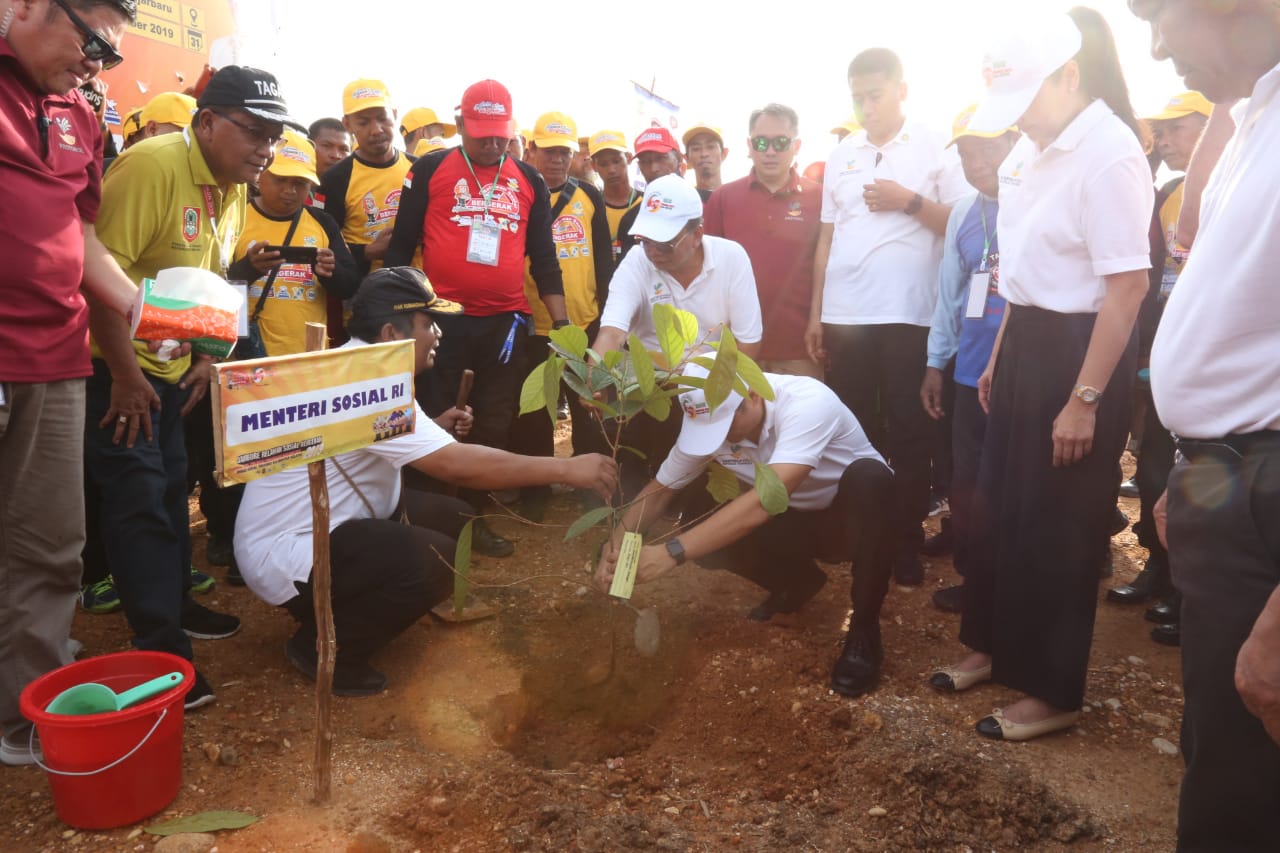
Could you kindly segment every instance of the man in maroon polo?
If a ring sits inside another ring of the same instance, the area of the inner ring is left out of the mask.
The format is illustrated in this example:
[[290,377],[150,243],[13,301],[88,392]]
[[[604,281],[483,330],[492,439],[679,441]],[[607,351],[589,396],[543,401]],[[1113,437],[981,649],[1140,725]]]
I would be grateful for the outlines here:
[[750,114],[748,148],[753,165],[750,175],[720,187],[704,205],[704,229],[707,234],[728,238],[743,245],[751,261],[764,321],[764,331],[760,356],[762,368],[768,372],[822,378],[822,367],[808,356],[804,341],[812,294],[813,257],[820,226],[822,186],[797,174],[793,163],[800,148],[797,113],[788,106],[772,103]]

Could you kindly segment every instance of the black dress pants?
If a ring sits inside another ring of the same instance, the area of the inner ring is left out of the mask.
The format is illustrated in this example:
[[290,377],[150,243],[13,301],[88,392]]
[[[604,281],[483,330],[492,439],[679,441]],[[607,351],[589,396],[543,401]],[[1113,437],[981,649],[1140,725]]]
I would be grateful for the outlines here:
[[976,388],[957,384],[952,412],[952,473],[950,497],[951,526],[953,538],[953,564],[959,575],[966,576],[971,558],[968,539],[972,523],[972,514],[986,428],[987,416],[979,403]]

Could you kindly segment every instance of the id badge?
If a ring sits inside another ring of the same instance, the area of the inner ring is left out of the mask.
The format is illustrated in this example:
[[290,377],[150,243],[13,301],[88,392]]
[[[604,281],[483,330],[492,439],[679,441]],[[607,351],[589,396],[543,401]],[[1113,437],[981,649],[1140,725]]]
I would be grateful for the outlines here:
[[1175,287],[1179,272],[1178,270],[1166,267],[1163,271],[1159,295],[1160,300],[1167,300]]
[[974,272],[971,277],[965,315],[966,319],[979,319],[984,316],[990,279],[990,272]]
[[471,221],[470,235],[468,243],[467,258],[468,262],[494,266],[498,265],[501,228],[496,221],[475,216]]

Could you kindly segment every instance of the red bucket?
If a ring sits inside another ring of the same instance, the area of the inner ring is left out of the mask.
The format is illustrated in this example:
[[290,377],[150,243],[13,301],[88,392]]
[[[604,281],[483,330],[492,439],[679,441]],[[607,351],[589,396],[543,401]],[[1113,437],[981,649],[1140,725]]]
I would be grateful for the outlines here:
[[[195,677],[191,662],[163,652],[133,651],[101,656],[75,662],[41,676],[21,691],[20,712],[36,726],[56,812],[64,823],[83,829],[107,829],[133,824],[162,810],[176,797],[181,784],[184,698]],[[122,711],[78,716],[47,713],[44,708],[65,689],[87,682],[102,683],[118,693],[176,670],[183,674],[182,685]]]

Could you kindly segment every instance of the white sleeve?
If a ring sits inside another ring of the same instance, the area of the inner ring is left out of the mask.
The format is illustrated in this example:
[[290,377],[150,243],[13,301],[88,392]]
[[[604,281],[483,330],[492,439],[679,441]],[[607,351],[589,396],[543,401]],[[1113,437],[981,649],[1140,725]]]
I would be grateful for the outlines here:
[[[681,489],[693,482],[704,470],[710,457],[694,457],[681,451],[678,446],[674,446],[655,475],[657,482],[668,489],[677,490]],[[676,407],[672,408],[672,417],[681,411]]]
[[396,467],[402,468],[449,445],[455,443],[455,439],[427,416],[415,401],[415,427],[413,432],[374,443],[360,450],[384,459]]
[[838,206],[835,194],[835,185],[838,175],[837,158],[837,154],[842,146],[838,146],[828,159],[825,167],[822,185],[822,201],[820,217],[820,223],[831,224],[836,223],[838,218]]
[[1147,161],[1139,154],[1123,157],[1099,171],[1084,189],[1084,234],[1094,274],[1100,276],[1150,268],[1149,230],[1154,200],[1154,190]]
[[630,331],[640,307],[640,295],[643,291],[644,267],[644,252],[634,250],[627,253],[615,271],[609,285],[608,295],[600,322],[601,327],[612,327],[626,332]]
[[760,342],[763,335],[763,322],[757,287],[749,257],[740,244],[731,243],[733,261],[732,276],[727,293],[730,303],[728,307],[729,325],[737,342],[752,344]]
[[821,417],[819,409],[810,402],[796,399],[786,412],[779,412],[776,424],[777,441],[769,459],[769,464],[796,464],[817,468],[840,423],[839,417]]

